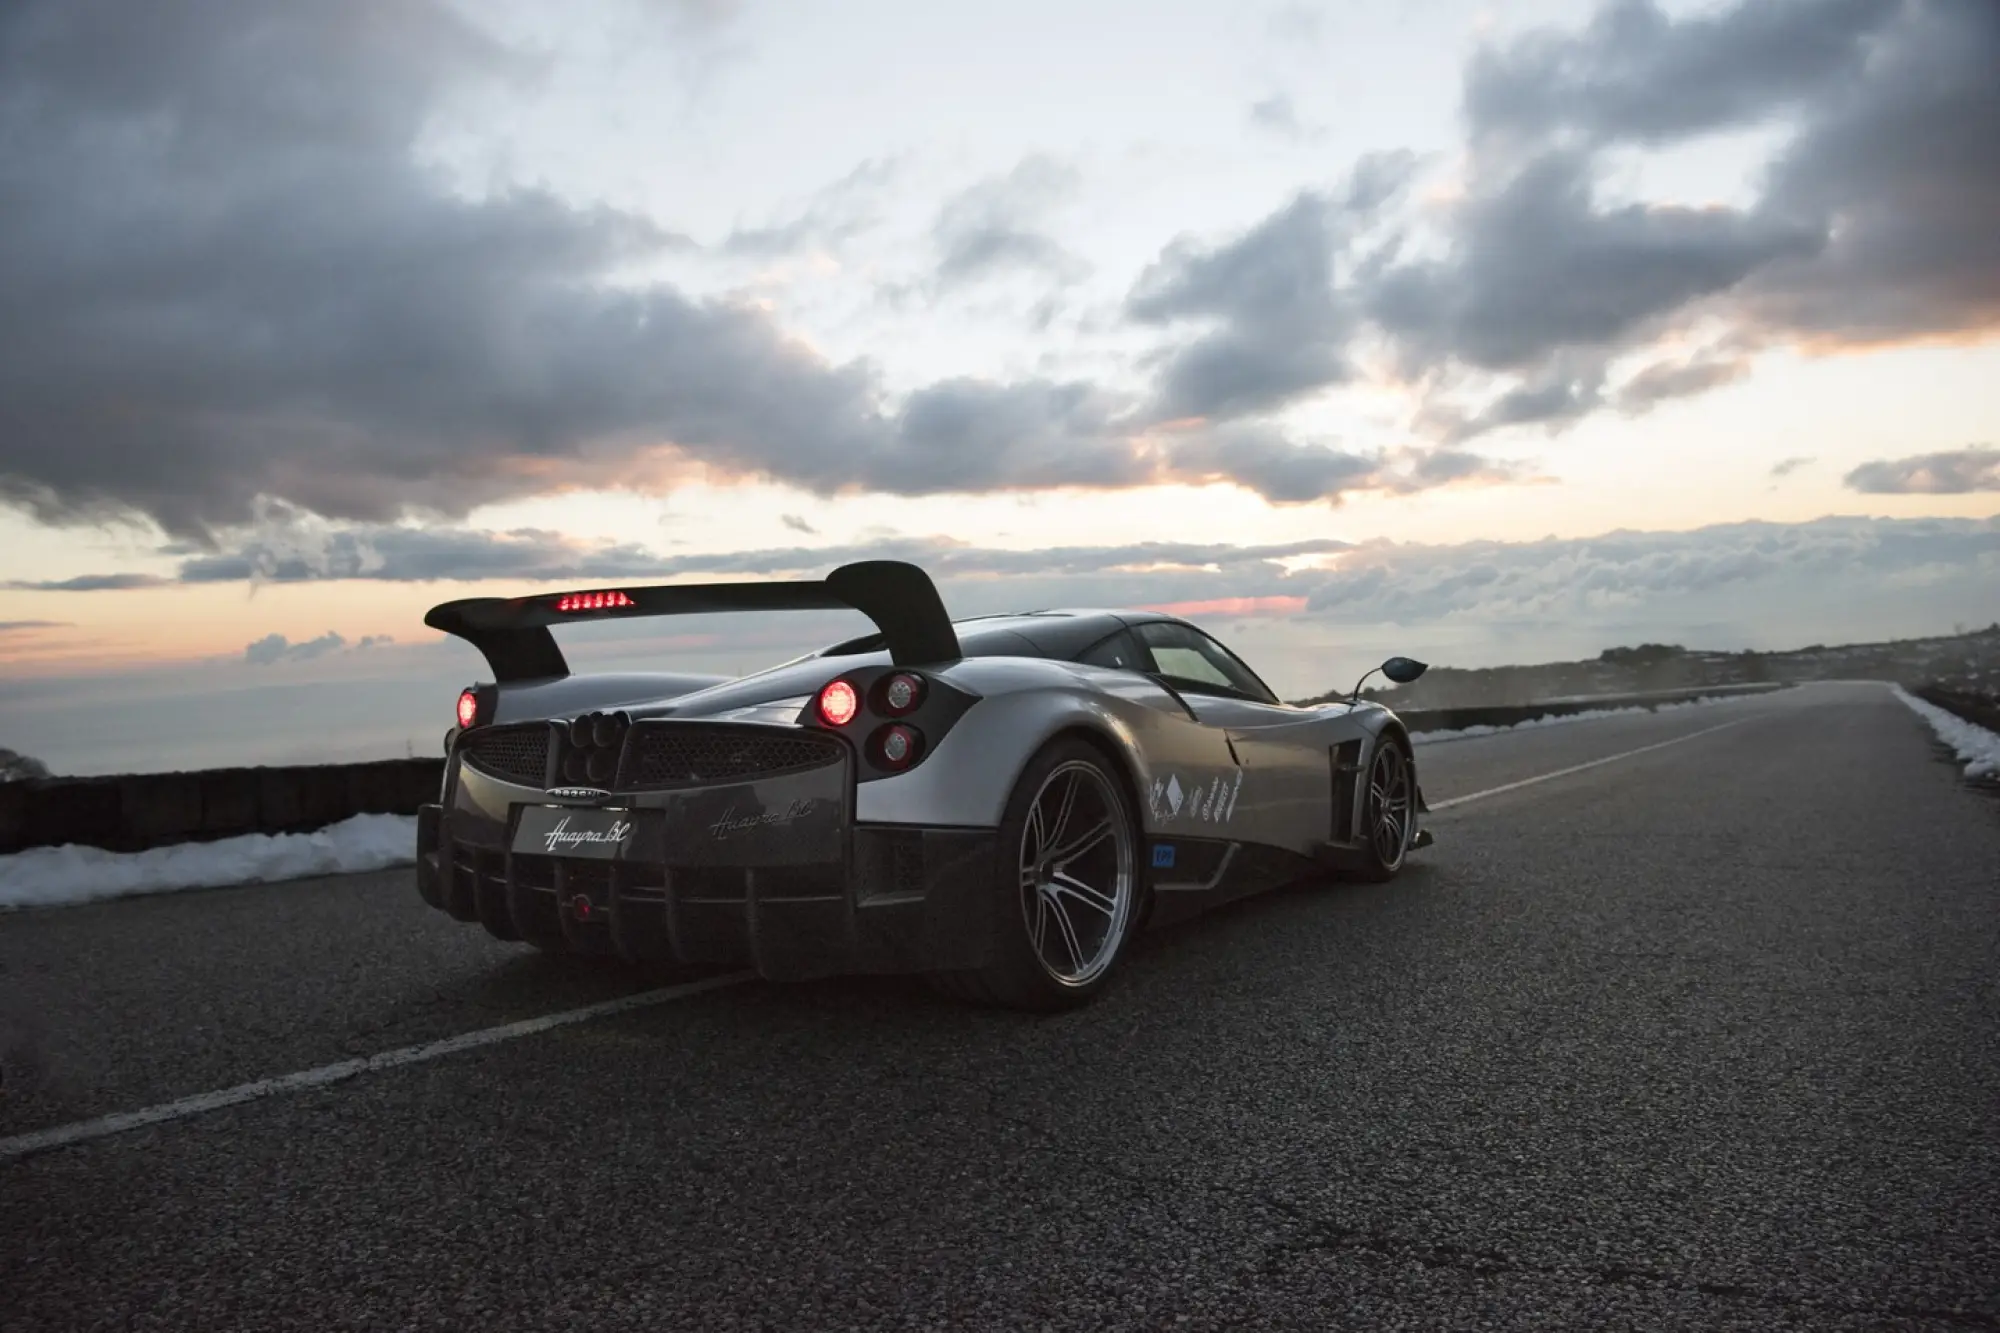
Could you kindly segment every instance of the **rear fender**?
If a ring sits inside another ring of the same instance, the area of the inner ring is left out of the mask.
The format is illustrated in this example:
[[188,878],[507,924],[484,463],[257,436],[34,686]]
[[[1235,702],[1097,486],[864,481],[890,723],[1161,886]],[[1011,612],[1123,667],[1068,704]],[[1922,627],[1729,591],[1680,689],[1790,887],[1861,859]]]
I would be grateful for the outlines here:
[[1031,757],[1059,733],[1075,729],[1090,734],[1123,762],[1139,799],[1142,824],[1149,833],[1157,829],[1152,791],[1167,770],[1233,773],[1234,762],[1223,734],[1187,721],[1184,715],[1130,700],[1108,697],[1073,682],[1070,686],[987,695],[974,704],[912,772],[857,785],[858,821],[997,828],[1019,776]]

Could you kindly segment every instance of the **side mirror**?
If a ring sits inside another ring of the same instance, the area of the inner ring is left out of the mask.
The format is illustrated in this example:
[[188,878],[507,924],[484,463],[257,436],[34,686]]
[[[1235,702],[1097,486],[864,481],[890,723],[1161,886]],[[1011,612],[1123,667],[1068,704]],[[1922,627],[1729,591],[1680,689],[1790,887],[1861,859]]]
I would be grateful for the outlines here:
[[1362,686],[1370,675],[1380,670],[1392,683],[1405,684],[1413,682],[1427,671],[1428,665],[1414,659],[1398,656],[1387,659],[1381,666],[1372,669],[1358,680],[1350,696],[1349,703],[1357,701]]
[[1383,674],[1391,681],[1397,684],[1408,684],[1414,682],[1428,670],[1427,664],[1410,658],[1397,656],[1389,658],[1381,667]]

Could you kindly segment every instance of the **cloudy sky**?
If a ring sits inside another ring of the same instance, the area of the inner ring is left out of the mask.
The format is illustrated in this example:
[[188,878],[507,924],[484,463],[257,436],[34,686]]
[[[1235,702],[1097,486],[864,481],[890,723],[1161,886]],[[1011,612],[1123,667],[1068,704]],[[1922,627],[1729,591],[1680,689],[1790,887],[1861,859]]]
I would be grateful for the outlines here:
[[[315,8],[236,0],[24,0],[0,17],[0,740],[72,771],[432,749],[478,656],[422,629],[422,611],[446,597],[621,581],[816,575],[856,555],[896,554],[934,567],[955,612],[1102,603],[1176,606],[1237,642],[1284,693],[1319,692],[1393,650],[1466,665],[1579,656],[1640,638],[1759,648],[1927,633],[2000,619],[2000,14],[1990,0],[1563,0],[1233,4],[712,0],[356,0]],[[579,645],[581,660],[717,671],[753,668],[850,626],[810,616],[795,624],[658,623]]]

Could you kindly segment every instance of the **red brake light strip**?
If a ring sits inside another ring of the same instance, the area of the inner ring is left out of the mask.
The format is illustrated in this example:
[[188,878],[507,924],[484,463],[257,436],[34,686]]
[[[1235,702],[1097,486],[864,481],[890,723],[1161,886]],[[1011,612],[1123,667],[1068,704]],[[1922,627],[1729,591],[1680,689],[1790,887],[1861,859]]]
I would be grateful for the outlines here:
[[597,610],[630,608],[636,604],[624,591],[609,590],[592,592],[564,594],[557,600],[556,611],[563,613]]

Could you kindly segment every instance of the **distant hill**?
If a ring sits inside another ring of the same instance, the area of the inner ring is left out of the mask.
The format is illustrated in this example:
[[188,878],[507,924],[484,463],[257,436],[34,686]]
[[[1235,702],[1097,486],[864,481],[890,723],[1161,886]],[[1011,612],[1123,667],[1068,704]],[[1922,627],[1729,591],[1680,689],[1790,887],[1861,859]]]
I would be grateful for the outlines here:
[[[1927,686],[1976,695],[2000,695],[2000,622],[1984,629],[1949,636],[1838,646],[1818,644],[1781,652],[1694,650],[1670,643],[1608,648],[1594,660],[1472,669],[1436,666],[1410,686],[1372,686],[1361,693],[1398,709],[1505,705],[1587,695],[1637,693],[1745,683],[1857,679],[1894,681],[1910,687]],[[1300,702],[1315,703],[1346,696],[1348,690],[1338,690]]]

